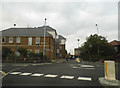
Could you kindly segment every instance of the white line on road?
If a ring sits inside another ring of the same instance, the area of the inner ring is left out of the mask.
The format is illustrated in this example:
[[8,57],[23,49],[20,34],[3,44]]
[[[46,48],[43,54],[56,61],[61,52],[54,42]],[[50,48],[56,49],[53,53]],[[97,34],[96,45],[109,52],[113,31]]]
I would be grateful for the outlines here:
[[93,67],[95,66],[89,65],[81,65],[81,67]]
[[21,73],[23,74],[19,74],[22,75],[29,75],[33,73]]
[[17,68],[12,70],[7,73],[5,73],[7,74],[1,77],[2,78],[3,78],[9,74],[10,73],[23,67],[19,67]]
[[86,80],[91,81],[93,79],[86,77],[78,77],[78,80]]
[[54,78],[58,76],[59,75],[53,75],[49,74],[44,76],[45,77],[50,77]]
[[66,76],[64,75],[59,78],[69,79],[73,79],[75,77],[73,76]]
[[22,72],[13,72],[8,74],[16,74],[14,75],[19,74]]
[[30,76],[43,76],[45,74],[40,74],[36,73],[32,75]]

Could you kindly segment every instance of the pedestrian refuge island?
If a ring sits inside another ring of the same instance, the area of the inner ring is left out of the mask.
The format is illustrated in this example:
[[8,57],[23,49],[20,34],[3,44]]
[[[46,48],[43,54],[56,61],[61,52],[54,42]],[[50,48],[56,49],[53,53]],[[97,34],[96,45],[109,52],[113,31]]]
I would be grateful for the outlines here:
[[115,61],[106,60],[105,62],[104,60],[104,73],[105,77],[101,77],[100,76],[99,81],[102,85],[109,86],[120,86],[120,81],[117,80],[116,77],[115,65]]

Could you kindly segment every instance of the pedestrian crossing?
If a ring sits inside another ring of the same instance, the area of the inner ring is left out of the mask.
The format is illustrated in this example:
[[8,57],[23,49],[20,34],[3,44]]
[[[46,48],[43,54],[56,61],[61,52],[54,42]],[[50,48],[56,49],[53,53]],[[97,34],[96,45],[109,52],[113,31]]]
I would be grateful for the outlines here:
[[[8,74],[13,75],[18,75],[25,76],[38,77],[42,77],[40,76],[47,78],[54,78],[67,79],[71,79],[69,80],[75,79],[75,76],[71,75],[63,75],[51,74],[47,74],[37,73],[33,73],[19,72],[12,72]],[[90,77],[77,77],[77,80],[90,81],[92,81],[92,78]]]
[[73,76],[66,76],[64,75],[59,78],[66,79],[73,79],[75,77]]

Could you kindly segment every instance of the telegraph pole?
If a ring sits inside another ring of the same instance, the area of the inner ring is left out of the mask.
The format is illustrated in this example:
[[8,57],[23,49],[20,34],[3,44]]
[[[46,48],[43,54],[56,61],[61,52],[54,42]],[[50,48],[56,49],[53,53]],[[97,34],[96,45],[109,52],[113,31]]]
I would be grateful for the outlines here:
[[44,40],[43,53],[43,61],[44,63],[45,55],[45,39],[46,27],[46,21],[47,19],[45,17],[45,21],[44,30]]

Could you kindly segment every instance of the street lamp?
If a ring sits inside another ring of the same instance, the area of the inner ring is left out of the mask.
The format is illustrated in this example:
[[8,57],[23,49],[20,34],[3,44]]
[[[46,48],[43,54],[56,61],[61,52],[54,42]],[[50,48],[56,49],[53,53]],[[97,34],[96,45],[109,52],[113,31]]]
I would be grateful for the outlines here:
[[45,55],[45,38],[46,26],[46,21],[47,19],[45,17],[45,21],[44,30],[44,40],[43,53],[43,61],[44,63]]
[[[98,34],[98,26],[96,22],[97,32],[97,36]],[[99,45],[98,46],[98,55],[99,53]],[[99,43],[99,39],[98,42]]]
[[78,59],[79,57],[79,43],[80,39],[76,39],[78,40]]
[[96,22],[97,32],[97,36],[98,34],[98,26]]

